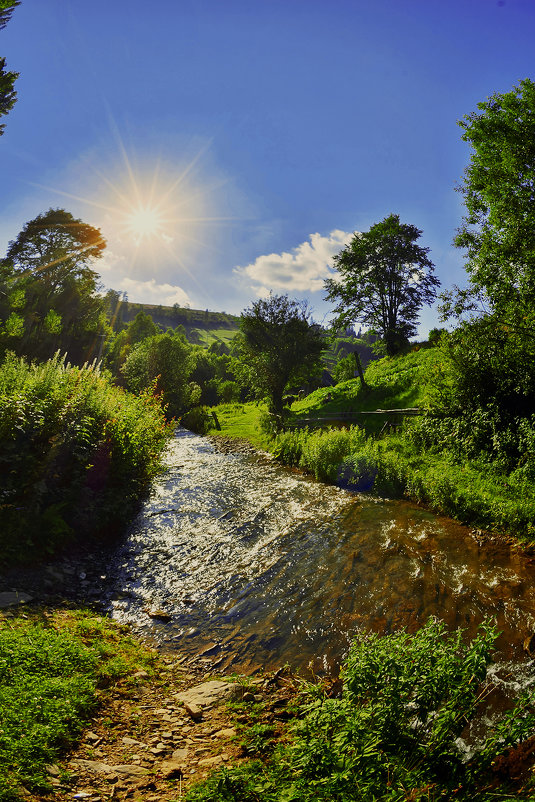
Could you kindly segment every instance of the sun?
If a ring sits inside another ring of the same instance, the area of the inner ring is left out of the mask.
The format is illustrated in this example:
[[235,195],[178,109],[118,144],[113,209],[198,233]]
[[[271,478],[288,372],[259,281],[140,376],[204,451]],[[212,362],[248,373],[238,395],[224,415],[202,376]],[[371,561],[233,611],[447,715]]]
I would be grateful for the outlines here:
[[162,213],[156,207],[146,206],[139,206],[126,213],[124,222],[127,230],[136,239],[140,241],[150,238],[154,238],[164,235],[165,223]]

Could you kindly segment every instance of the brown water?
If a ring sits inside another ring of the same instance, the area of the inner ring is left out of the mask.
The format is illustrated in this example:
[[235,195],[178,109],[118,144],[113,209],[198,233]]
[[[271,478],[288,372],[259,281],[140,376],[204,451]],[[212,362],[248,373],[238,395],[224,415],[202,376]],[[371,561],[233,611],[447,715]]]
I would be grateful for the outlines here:
[[[181,429],[168,449],[167,473],[160,478],[115,559],[112,615],[155,637],[163,646],[209,656],[220,671],[278,667],[285,662],[304,668],[311,663],[316,671],[336,668],[354,637],[365,628],[387,633],[403,625],[415,629],[432,614],[453,627],[462,626],[472,635],[485,617],[495,617],[502,634],[498,642],[501,684],[514,690],[533,681],[533,663],[522,654],[523,639],[535,631],[535,562],[505,544],[481,543],[464,527],[405,502],[376,499],[331,487],[284,468],[262,455],[221,454],[207,441]],[[162,610],[170,616],[169,622],[157,621],[147,613]]]

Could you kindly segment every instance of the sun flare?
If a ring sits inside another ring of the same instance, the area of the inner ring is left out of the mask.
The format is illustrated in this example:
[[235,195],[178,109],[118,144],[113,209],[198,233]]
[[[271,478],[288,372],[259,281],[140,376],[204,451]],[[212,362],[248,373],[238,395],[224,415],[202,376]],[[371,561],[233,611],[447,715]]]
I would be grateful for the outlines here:
[[164,234],[164,220],[162,215],[157,208],[148,206],[143,206],[134,209],[127,213],[125,221],[126,230],[139,240],[160,236]]

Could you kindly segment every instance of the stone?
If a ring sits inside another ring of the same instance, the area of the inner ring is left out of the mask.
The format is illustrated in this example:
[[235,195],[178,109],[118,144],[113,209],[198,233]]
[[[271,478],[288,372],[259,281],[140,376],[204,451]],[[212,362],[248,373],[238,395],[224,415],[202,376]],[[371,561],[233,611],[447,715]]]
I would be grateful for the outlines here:
[[202,708],[208,708],[222,700],[237,697],[239,692],[236,683],[227,682],[215,680],[204,682],[189,689],[175,694],[175,697],[185,705],[192,704]]
[[45,767],[47,774],[53,777],[59,777],[60,773],[60,771],[59,767],[55,764],[50,764],[45,766]]
[[144,767],[131,764],[121,764],[117,765],[113,765],[112,768],[122,780],[129,779],[133,779],[145,776],[148,774],[148,769],[144,768]]
[[185,767],[183,762],[178,760],[171,759],[171,760],[164,761],[160,764],[159,771],[162,775],[164,779],[171,779],[173,778],[182,777],[184,773]]
[[146,744],[130,737],[126,736],[121,739],[122,741],[125,745],[140,746],[146,748],[148,748]]
[[176,761],[183,762],[187,759],[188,752],[188,748],[181,748],[183,749],[178,749],[173,751],[172,756],[172,760]]
[[92,773],[110,775],[116,774],[114,768],[108,764],[98,761],[83,759],[74,759],[70,761],[70,765],[73,765],[78,768]]
[[4,609],[9,607],[27,603],[32,601],[33,597],[26,593],[17,591],[6,591],[4,592],[0,592],[0,609]]
[[214,766],[224,761],[220,755],[210,757],[199,760],[199,766]]
[[141,670],[139,671],[138,671],[132,675],[134,679],[148,679],[150,675],[149,674],[148,672]]
[[215,735],[216,738],[230,738],[235,737],[237,733],[235,728],[226,728],[216,732]]
[[196,704],[192,702],[185,702],[185,708],[188,713],[194,721],[198,721],[202,720],[203,712],[201,707]]

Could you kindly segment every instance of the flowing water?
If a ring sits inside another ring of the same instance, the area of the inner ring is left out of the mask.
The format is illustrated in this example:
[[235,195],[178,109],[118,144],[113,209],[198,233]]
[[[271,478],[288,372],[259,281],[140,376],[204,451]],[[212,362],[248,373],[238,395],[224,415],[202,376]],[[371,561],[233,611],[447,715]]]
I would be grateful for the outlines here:
[[495,617],[502,633],[498,642],[500,684],[513,690],[532,681],[533,664],[522,651],[523,640],[535,631],[535,562],[508,544],[481,542],[463,526],[405,502],[378,499],[326,486],[257,454],[227,454],[217,451],[210,442],[179,428],[168,450],[166,473],[161,476],[116,556],[109,575],[115,586],[111,614],[156,638],[165,647],[205,656],[218,671],[268,669],[285,664],[322,671],[337,669],[351,639],[364,629],[387,633],[403,625],[414,630],[432,614],[472,635],[485,617]]

